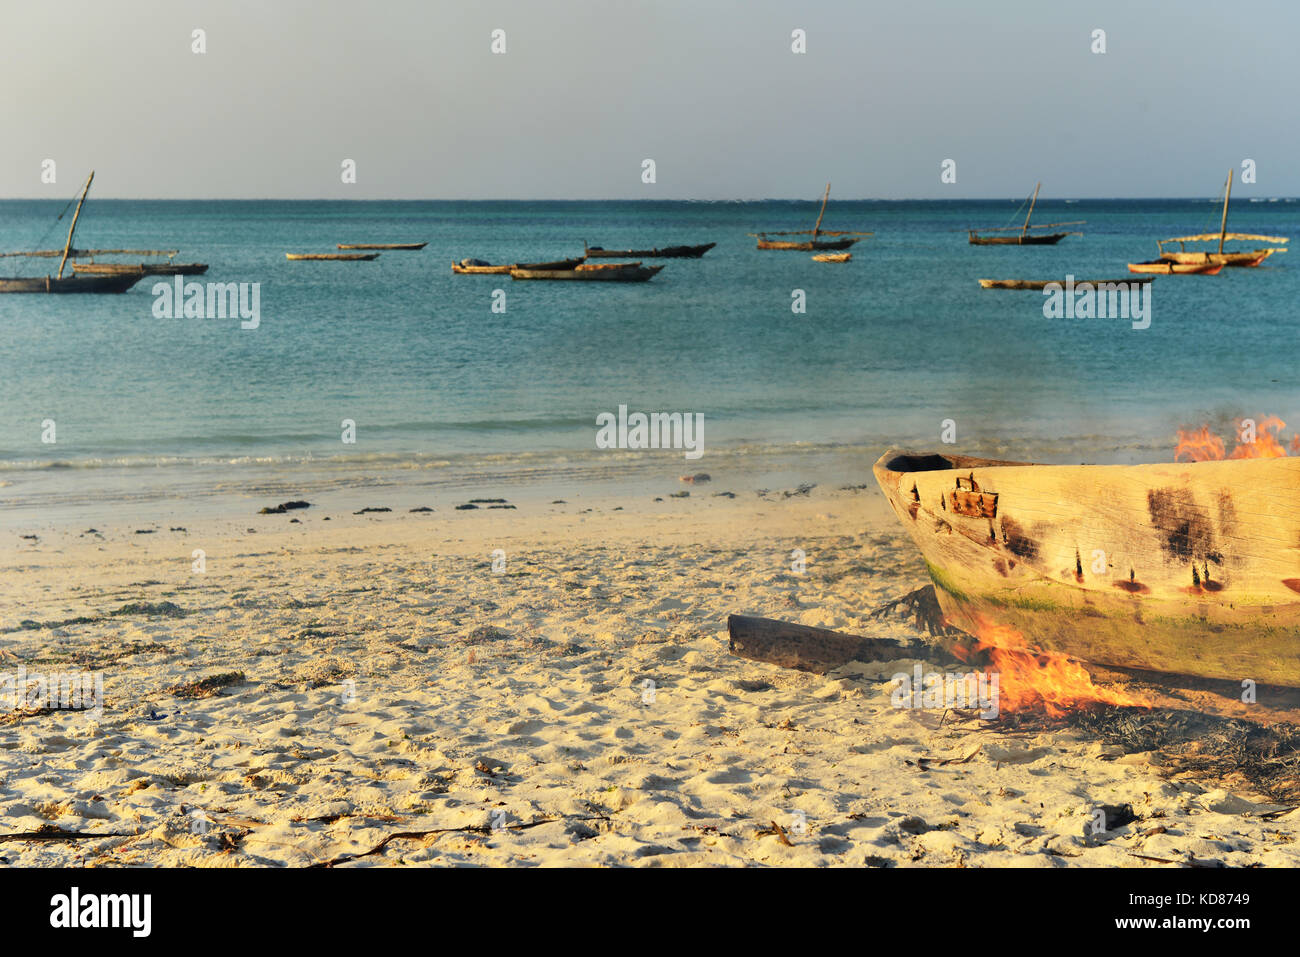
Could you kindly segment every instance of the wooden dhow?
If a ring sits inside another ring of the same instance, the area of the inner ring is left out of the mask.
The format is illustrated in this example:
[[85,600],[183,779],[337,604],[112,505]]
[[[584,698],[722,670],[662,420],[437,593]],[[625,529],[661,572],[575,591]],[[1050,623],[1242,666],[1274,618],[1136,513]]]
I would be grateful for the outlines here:
[[1027,290],[1044,290],[1047,286],[1055,284],[1065,287],[1069,281],[1076,289],[1079,285],[1090,284],[1095,288],[1103,286],[1143,284],[1152,282],[1152,277],[1135,278],[1131,276],[1113,279],[1085,280],[1061,279],[1035,280],[1013,279],[978,279],[981,288],[996,289]]
[[[860,237],[874,235],[870,232],[854,231],[824,231],[820,228],[826,208],[831,184],[828,182],[816,223],[813,230],[775,231],[748,233],[757,238],[757,248],[761,250],[809,251],[838,250],[847,249],[860,241]],[[812,236],[807,240],[770,240],[768,236],[795,236]],[[823,240],[821,236],[838,237],[833,239]]]
[[508,274],[515,269],[552,271],[557,270],[570,270],[586,261],[584,256],[569,259],[535,263],[520,263],[496,265],[468,258],[451,264],[453,273],[473,275]]
[[199,275],[205,273],[209,267],[206,263],[90,263],[72,262],[71,267],[76,275],[136,275],[140,276],[165,275]]
[[418,251],[427,246],[427,241],[416,243],[357,244],[336,244],[339,250],[370,250],[393,251]]
[[1177,275],[1192,274],[1217,275],[1223,267],[1223,263],[1206,262],[1196,263],[1182,263],[1164,260],[1154,260],[1128,264],[1129,271],[1135,273],[1163,275]]
[[510,273],[512,280],[557,280],[623,282],[645,282],[657,275],[664,267],[660,265],[645,267],[639,262],[608,264],[582,264],[570,269],[548,269],[514,268]]
[[379,258],[380,253],[332,254],[310,253],[286,253],[286,259],[293,261],[372,261]]
[[584,242],[585,254],[587,258],[620,258],[624,259],[671,258],[701,258],[706,252],[714,247],[716,243],[709,243],[697,245],[680,245],[649,249],[628,249],[618,250],[608,249],[598,246],[589,246]]
[[[1078,232],[1060,232],[1035,235],[1029,230],[1058,228],[1062,226],[1081,225],[1087,221],[1074,221],[1031,226],[1030,221],[1041,185],[1040,181],[1036,186],[1029,204],[1029,210],[1023,225],[1018,227],[997,227],[979,230],[968,230],[969,243],[973,245],[1053,245],[1069,235],[1082,235]],[[986,236],[979,233],[998,233],[1015,231],[1016,235],[1002,236]]]
[[[80,195],[70,226],[66,242],[61,254],[59,269],[55,276],[31,277],[0,277],[0,293],[60,294],[123,293],[142,278],[142,274],[135,274],[79,277],[75,276],[64,277],[63,273],[69,257],[79,216],[94,177],[94,171],[91,171]],[[38,250],[37,255],[46,252]]]
[[[1234,172],[1230,170],[1226,180],[1220,232],[1177,237],[1157,241],[1161,259],[1169,262],[1191,265],[1216,264],[1239,268],[1254,268],[1275,253],[1281,253],[1287,251],[1279,246],[1266,247],[1243,251],[1224,251],[1225,240],[1285,244],[1290,238],[1264,235],[1228,232],[1226,228],[1229,203]],[[1214,252],[1187,250],[1186,243],[1211,242],[1217,240],[1217,248]],[[1178,251],[1167,251],[1164,245],[1177,243]]]
[[944,454],[889,451],[874,464],[874,474],[889,503],[922,552],[947,623],[978,637],[1066,655],[1102,665],[1300,687],[1300,457],[1260,458],[1128,466],[1048,466]]

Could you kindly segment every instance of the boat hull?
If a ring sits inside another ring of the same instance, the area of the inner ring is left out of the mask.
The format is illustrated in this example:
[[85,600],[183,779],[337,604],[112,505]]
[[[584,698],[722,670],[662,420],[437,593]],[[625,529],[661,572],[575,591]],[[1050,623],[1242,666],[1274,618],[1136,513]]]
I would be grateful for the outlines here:
[[510,273],[512,280],[600,281],[613,282],[645,282],[652,278],[662,270],[664,266],[634,266],[624,267],[557,270],[513,269]]
[[979,236],[972,233],[969,237],[969,244],[976,245],[1054,245],[1070,233],[1061,232],[1051,234],[1033,235],[1029,234],[1009,236]]
[[[1057,279],[1045,280],[1025,280],[1011,279],[1007,280],[985,279],[978,279],[981,288],[1023,290],[1042,290],[1053,284],[1066,287],[1066,280]],[[1125,277],[1117,279],[1083,280],[1073,280],[1075,288],[1085,284],[1091,285],[1095,288],[1103,286],[1118,285],[1127,286],[1137,284],[1146,284],[1151,282],[1152,278],[1141,278]]]
[[1223,267],[1222,263],[1207,262],[1183,263],[1164,259],[1128,264],[1128,269],[1134,273],[1166,275],[1200,274],[1205,275],[1217,275]]
[[764,250],[808,251],[837,250],[848,249],[859,241],[858,237],[834,240],[798,241],[779,241],[758,239],[757,244],[757,249]]
[[428,242],[414,243],[376,244],[335,244],[339,250],[374,250],[397,251],[415,251],[423,249]]
[[852,253],[832,253],[830,254],[820,254],[812,256],[813,261],[828,263],[843,263],[851,261],[852,257]]
[[199,275],[205,273],[209,268],[208,264],[197,263],[183,264],[114,264],[92,263],[72,263],[71,267],[76,275],[135,275],[142,276],[165,275]]
[[1160,254],[1162,260],[1179,264],[1218,264],[1224,266],[1240,268],[1254,268],[1278,250],[1268,249],[1243,252],[1213,253],[1209,252],[1169,252]]
[[888,452],[874,465],[874,473],[891,506],[922,552],[947,621],[970,634],[985,636],[992,627],[1013,628],[1032,647],[1110,666],[1300,687],[1300,457],[1128,466],[1052,466],[1002,462],[952,455]]
[[123,293],[142,278],[141,274],[118,275],[103,276],[76,276],[59,278],[47,277],[0,278],[0,293],[100,294],[110,294]]
[[666,247],[661,249],[639,250],[612,250],[599,247],[588,247],[586,251],[587,258],[701,258],[706,252],[714,247],[717,243],[709,243],[700,245],[683,245]]
[[380,253],[332,254],[296,254],[286,253],[286,259],[293,261],[373,261],[379,257]]
[[452,271],[457,274],[478,275],[503,275],[508,274],[517,269],[532,270],[571,270],[584,262],[585,256],[570,259],[538,263],[493,265],[480,266],[474,265],[466,265],[456,262],[452,263]]

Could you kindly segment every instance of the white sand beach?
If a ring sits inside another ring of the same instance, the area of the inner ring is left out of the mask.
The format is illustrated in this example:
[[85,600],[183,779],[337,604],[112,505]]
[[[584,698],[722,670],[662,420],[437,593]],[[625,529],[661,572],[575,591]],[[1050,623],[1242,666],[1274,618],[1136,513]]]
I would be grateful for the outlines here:
[[[730,656],[725,617],[738,612],[912,642],[920,639],[909,620],[871,621],[866,610],[926,583],[924,566],[874,488],[767,492],[714,480],[683,498],[643,495],[457,510],[464,497],[425,502],[386,488],[382,512],[355,515],[326,501],[286,513],[188,521],[176,514],[150,524],[44,525],[8,535],[0,555],[0,669],[38,674],[102,671],[106,698],[101,716],[59,709],[5,714],[0,729],[0,831],[0,858],[12,865],[404,865],[678,866],[719,865],[1162,867],[1178,864],[1300,866],[1300,811],[1190,776],[1164,777],[1157,754],[1133,753],[1073,729],[1015,733],[961,714],[893,708],[887,679],[913,662],[854,665],[824,677]],[[1130,806],[1135,821],[1090,834],[1089,817],[1098,806]],[[208,678],[208,696],[185,696],[184,684]],[[806,552],[806,573],[791,571],[793,549]]]

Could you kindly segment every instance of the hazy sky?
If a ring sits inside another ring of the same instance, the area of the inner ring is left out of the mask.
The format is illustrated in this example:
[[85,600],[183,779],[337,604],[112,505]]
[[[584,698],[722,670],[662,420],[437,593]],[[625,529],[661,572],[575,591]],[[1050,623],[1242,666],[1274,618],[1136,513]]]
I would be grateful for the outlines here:
[[[1258,184],[1234,186],[1234,196],[1300,195],[1300,129],[1294,104],[1300,88],[1300,3],[1281,0],[1227,6],[1206,1],[1121,2],[778,0],[347,0],[153,0],[6,2],[0,40],[0,197],[69,197],[93,166],[96,197],[331,198],[816,198],[829,179],[838,198],[1020,197],[1043,179],[1044,196],[1213,196],[1230,168],[1254,159]],[[40,183],[41,162],[56,160],[58,183]],[[940,163],[956,160],[957,184],[940,183]],[[807,54],[791,53],[791,31],[806,30]],[[342,160],[356,160],[357,183],[341,183]],[[1091,53],[1093,29],[1106,30],[1106,54]],[[640,181],[644,158],[656,160],[656,184]],[[190,52],[195,28],[206,30],[207,53]],[[491,53],[491,32],[505,30],[507,53]]]

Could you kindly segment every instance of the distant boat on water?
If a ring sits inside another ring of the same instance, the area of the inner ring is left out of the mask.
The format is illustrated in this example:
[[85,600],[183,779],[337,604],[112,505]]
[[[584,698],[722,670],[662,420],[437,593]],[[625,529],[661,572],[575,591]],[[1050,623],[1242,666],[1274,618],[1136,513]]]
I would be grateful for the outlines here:
[[[77,222],[94,176],[92,170],[82,190],[73,216],[57,274],[53,276],[0,278],[0,293],[45,293],[50,294],[123,293],[143,277],[143,273],[64,277],[63,273],[70,255]],[[50,251],[38,251],[28,254],[20,253],[3,255],[27,255],[44,256]]]
[[543,271],[571,270],[585,261],[585,257],[578,257],[570,259],[535,263],[491,264],[481,260],[468,258],[452,263],[452,272],[458,274],[476,274],[485,275],[508,274],[517,269]]
[[657,275],[664,267],[659,265],[646,267],[639,262],[596,264],[579,264],[570,269],[551,269],[513,268],[510,273],[512,280],[558,280],[581,281],[630,282],[645,282]]
[[373,250],[396,251],[413,251],[420,250],[427,246],[427,241],[418,243],[361,244],[337,244],[337,248],[341,250]]
[[[980,286],[987,289],[1042,290],[1049,285],[1055,284],[1063,287],[1067,286],[1067,280],[1058,279],[1040,280],[1005,279],[978,279]],[[1134,278],[1130,276],[1118,279],[1076,280],[1072,282],[1075,288],[1081,285],[1088,284],[1095,288],[1104,285],[1123,285],[1144,284],[1152,282],[1151,277]]]
[[614,250],[604,248],[600,246],[589,246],[584,242],[586,258],[700,258],[717,243],[709,243],[697,245],[678,245],[659,248],[638,250],[634,249]]
[[[1209,264],[1216,263],[1230,267],[1249,268],[1256,267],[1274,253],[1285,252],[1284,248],[1268,247],[1245,251],[1224,251],[1225,240],[1286,244],[1290,240],[1285,237],[1240,233],[1229,233],[1226,228],[1230,196],[1234,170],[1230,170],[1226,181],[1220,232],[1177,237],[1157,241],[1161,260],[1182,264]],[[1218,239],[1216,252],[1186,250],[1186,243],[1211,242]],[[1165,244],[1178,243],[1178,252],[1166,251]]]
[[135,275],[140,276],[163,275],[199,275],[205,273],[209,267],[206,263],[87,263],[73,262],[71,266],[75,275],[107,275],[114,276]]
[[293,253],[286,253],[286,259],[293,261],[372,261],[379,257],[379,253],[358,254],[332,254],[310,253],[297,254]]
[[1191,274],[1217,275],[1223,267],[1222,263],[1205,262],[1201,263],[1181,263],[1164,260],[1155,260],[1127,264],[1130,272],[1164,275]]
[[[1019,227],[997,227],[980,230],[968,230],[970,245],[1054,245],[1069,235],[1082,235],[1077,232],[1060,232],[1036,235],[1029,232],[1033,229],[1043,229],[1058,228],[1062,226],[1081,225],[1087,221],[1075,221],[1044,224],[1036,227],[1030,224],[1037,196],[1041,187],[1041,182],[1037,183],[1030,202],[1029,210],[1023,225]],[[985,236],[978,233],[1011,232],[1016,231],[1016,236]]]
[[[874,235],[870,232],[852,231],[824,231],[820,229],[826,208],[831,184],[827,183],[818,218],[813,230],[783,231],[772,231],[747,234],[757,238],[757,248],[761,250],[816,251],[846,250],[861,240],[857,237]],[[811,235],[811,240],[769,240],[768,236],[791,236],[793,235]],[[820,236],[842,237],[823,241]]]

